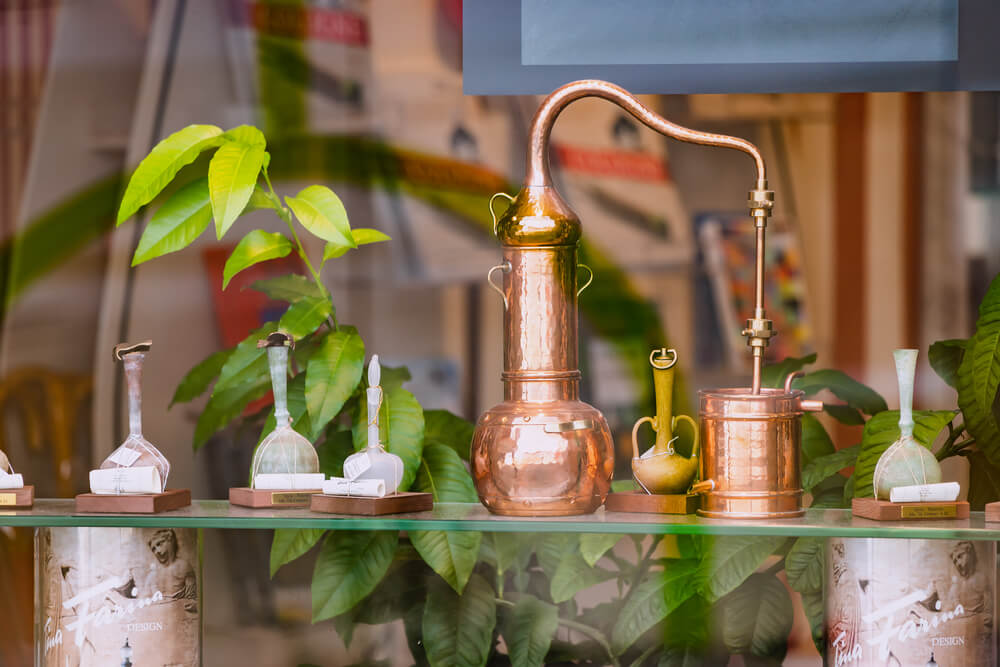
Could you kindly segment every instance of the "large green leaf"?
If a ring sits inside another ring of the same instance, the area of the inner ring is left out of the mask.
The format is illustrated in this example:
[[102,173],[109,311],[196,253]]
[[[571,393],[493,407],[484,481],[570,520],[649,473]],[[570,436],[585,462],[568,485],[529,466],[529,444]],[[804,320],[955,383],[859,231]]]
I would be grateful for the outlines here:
[[302,556],[315,546],[326,530],[319,529],[289,528],[287,529],[275,529],[270,554],[270,576],[273,578],[277,571],[284,565]]
[[321,472],[328,477],[343,477],[343,464],[347,456],[354,453],[352,434],[350,430],[341,430],[332,432],[328,432],[327,437],[317,448]]
[[967,339],[949,339],[937,341],[931,345],[928,352],[929,362],[932,368],[945,383],[954,388],[957,384],[957,375],[967,346],[969,342]]
[[557,566],[550,583],[550,594],[553,601],[558,604],[572,599],[578,592],[616,577],[614,573],[599,567],[589,565],[579,552],[565,553]]
[[324,296],[323,292],[315,282],[299,274],[288,274],[288,275],[256,281],[250,287],[255,290],[262,292],[272,299],[292,303],[304,298],[316,298]]
[[863,425],[865,420],[861,413],[855,408],[845,405],[834,403],[824,403],[824,411],[839,422],[848,425]]
[[814,460],[803,468],[802,475],[802,487],[809,491],[822,482],[846,467],[853,466],[861,450],[860,444],[855,446],[843,449]]
[[239,242],[226,262],[223,273],[223,290],[227,287],[233,276],[252,265],[272,259],[285,257],[291,252],[292,248],[291,242],[283,235],[279,233],[271,233],[260,230],[253,230],[245,235]]
[[285,201],[305,228],[317,237],[340,246],[352,248],[357,247],[350,228],[345,207],[339,198],[331,189],[318,185],[312,185],[300,191],[296,197],[286,197]]
[[818,652],[823,655],[825,651],[825,643],[824,639],[826,614],[824,595],[822,591],[812,591],[801,594],[801,599],[804,612],[809,623],[813,640]]
[[826,430],[816,417],[808,413],[804,413],[801,418],[802,432],[802,457],[801,466],[805,467],[814,460],[824,457],[835,452],[836,450]]
[[991,463],[1000,466],[1000,425],[995,407],[1000,383],[1000,274],[990,285],[980,305],[975,334],[969,341],[957,373],[958,404],[964,416],[966,428],[976,441],[978,449],[983,452]]
[[624,535],[618,534],[594,533],[583,533],[580,538],[580,552],[585,562],[590,566],[594,566],[606,552],[617,544]]
[[173,178],[181,168],[194,161],[201,152],[222,143],[222,129],[211,125],[190,125],[172,134],[158,143],[140,163],[130,179],[118,211],[117,224],[121,224],[143,206],[153,200]]
[[818,356],[814,353],[799,358],[793,357],[788,357],[777,363],[765,366],[762,373],[762,385],[766,387],[777,388],[783,387],[785,380],[789,374],[801,370],[806,366],[816,362]]
[[326,335],[319,348],[310,358],[306,367],[305,392],[308,411],[313,422],[317,429],[321,429],[340,412],[344,404],[360,383],[364,365],[365,350],[363,341],[355,328],[348,326],[343,327]]
[[469,460],[471,442],[474,431],[474,424],[445,410],[436,409],[434,410],[424,410],[425,429],[424,434],[426,443],[435,442],[452,448],[463,460]]
[[542,601],[530,595],[525,594],[519,597],[514,607],[510,612],[510,620],[506,623],[503,633],[512,667],[534,667],[544,665],[546,656],[558,626],[558,610],[555,606]]
[[216,352],[200,362],[187,373],[175,391],[170,406],[179,403],[188,402],[203,394],[211,383],[218,375],[234,350],[230,348]]
[[145,228],[136,249],[131,266],[135,266],[151,259],[183,249],[201,235],[208,226],[212,217],[208,193],[207,178],[202,178],[186,185],[173,194],[156,212]]
[[257,146],[263,148],[266,144],[266,140],[263,134],[258,128],[248,125],[240,125],[225,132],[224,137],[227,140],[243,144],[247,146]]
[[[391,240],[391,237],[376,229],[364,228],[349,230],[355,244],[353,247],[379,242]],[[336,258],[345,254],[352,249],[352,246],[336,241],[329,241],[324,248],[323,261]]]
[[277,330],[276,322],[268,322],[252,332],[233,349],[231,354],[222,367],[215,387],[216,391],[223,387],[240,384],[252,381],[262,376],[269,380],[269,370],[267,361],[266,350],[257,346],[258,342]]
[[440,584],[431,586],[423,613],[423,641],[427,657],[432,667],[482,667],[486,662],[492,646],[493,631],[496,624],[496,603],[494,590],[480,575],[474,574],[470,578],[463,594],[457,595],[451,588]]
[[793,388],[800,389],[810,396],[825,390],[829,390],[848,405],[869,415],[873,415],[888,408],[886,402],[877,392],[847,375],[841,371],[832,369],[824,369],[811,372],[793,382]]
[[371,592],[386,573],[396,551],[398,542],[398,532],[394,530],[380,531],[339,531],[332,531],[325,541],[317,559],[312,581],[312,617],[314,622],[330,618],[351,609]]
[[535,537],[531,534],[500,532],[490,534],[489,542],[492,546],[492,550],[495,556],[498,574],[503,574],[508,571],[522,572],[526,570],[533,550],[532,545]]
[[279,329],[291,335],[294,339],[299,340],[311,334],[325,322],[332,312],[332,304],[329,298],[322,296],[318,297],[307,297],[293,303],[282,316],[279,322]]
[[983,511],[987,503],[1000,501],[1000,470],[986,459],[985,455],[978,451],[972,451],[967,454],[969,465],[969,483],[967,499],[973,511]]
[[270,379],[265,375],[259,375],[254,379],[220,388],[217,383],[196,424],[194,433],[193,446],[195,451],[205,444],[213,435],[242,414],[245,408],[253,401],[265,395],[270,389]]
[[[383,388],[383,400],[380,418],[380,437],[386,449],[400,457],[404,464],[404,472],[399,491],[407,491],[415,479],[421,460],[424,438],[423,411],[416,399],[410,392],[398,386]],[[359,401],[357,414],[352,427],[354,443],[357,450],[367,447],[367,401]]]
[[799,537],[786,556],[785,563],[786,576],[790,587],[800,593],[822,591],[825,571],[824,563],[825,539],[813,537]]
[[723,613],[722,636],[727,649],[736,654],[749,654],[760,657],[777,659],[779,665],[787,650],[787,643],[794,619],[793,605],[785,585],[772,574],[763,573],[751,575],[742,585],[727,596],[723,602]]
[[783,545],[786,538],[778,536],[759,537],[755,536],[728,536],[714,538],[706,547],[706,555],[703,561],[703,585],[702,594],[710,601],[714,602],[732,591],[763,564],[766,559]]
[[[874,497],[873,480],[874,470],[881,455],[889,446],[899,439],[901,434],[898,426],[899,410],[879,412],[866,423],[862,437],[861,449],[856,461],[854,473],[855,480],[854,497]],[[952,411],[914,411],[914,439],[929,450],[934,441],[956,414]]]
[[698,562],[693,560],[674,560],[668,562],[664,570],[650,572],[630,593],[625,604],[617,618],[613,627],[611,638],[612,651],[618,656],[630,648],[635,641],[651,628],[665,619],[669,614],[697,592],[699,578],[698,574],[699,566]]
[[705,657],[702,652],[694,648],[682,647],[665,647],[657,662],[657,667],[705,667]]
[[[462,592],[476,563],[480,548],[482,533],[467,531],[410,531],[409,535],[415,548],[426,563],[446,581],[458,593]],[[420,468],[412,488],[417,491],[432,493],[434,502],[476,502],[477,495],[470,476],[461,460],[453,450],[443,444],[425,443]]]
[[217,238],[221,239],[246,207],[255,189],[258,176],[265,158],[264,146],[246,144],[234,141],[226,141],[216,152],[209,164],[208,183],[212,210],[216,225]]
[[566,554],[578,552],[580,535],[572,533],[549,533],[540,533],[535,542],[535,551],[538,562],[543,571],[550,580],[554,577],[561,561]]

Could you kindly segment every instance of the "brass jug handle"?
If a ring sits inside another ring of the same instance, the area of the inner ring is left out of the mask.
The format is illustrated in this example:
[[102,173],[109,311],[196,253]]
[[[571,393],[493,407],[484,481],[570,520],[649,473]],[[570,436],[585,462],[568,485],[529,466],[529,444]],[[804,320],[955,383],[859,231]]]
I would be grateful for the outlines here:
[[508,300],[504,291],[492,281],[492,276],[495,271],[499,269],[506,273],[510,272],[511,268],[512,268],[510,262],[505,260],[503,263],[493,266],[489,271],[487,275],[487,281],[493,290],[500,294],[503,300],[505,311],[508,306]]
[[634,425],[632,431],[633,458],[639,458],[640,455],[637,440],[638,431],[641,425],[646,422],[650,423],[652,429],[655,433],[658,429],[657,421],[655,417],[644,416],[637,421]]
[[693,442],[690,457],[688,458],[697,458],[699,454],[699,441],[700,435],[697,423],[693,418],[687,415],[675,415],[672,420],[671,428],[672,432],[676,433],[676,428],[678,421],[682,421],[688,423],[691,428],[693,436]]
[[577,293],[578,298],[582,293],[593,281],[594,275],[592,270],[589,266],[585,264],[579,263],[576,267],[585,269],[588,271],[589,277],[586,283],[582,287],[578,288]]
[[494,200],[499,196],[507,198],[512,204],[515,198],[505,192],[497,192],[489,199],[489,207],[493,224],[493,232],[495,237],[497,234],[497,230],[498,220],[493,205]]

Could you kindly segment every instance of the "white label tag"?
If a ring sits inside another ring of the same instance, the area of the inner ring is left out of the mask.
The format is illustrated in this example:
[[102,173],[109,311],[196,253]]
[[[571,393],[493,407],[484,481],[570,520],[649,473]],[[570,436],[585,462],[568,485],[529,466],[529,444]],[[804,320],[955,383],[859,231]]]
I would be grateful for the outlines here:
[[371,461],[366,451],[347,458],[344,464],[344,475],[347,480],[355,480],[362,474],[371,467]]
[[108,460],[123,467],[129,467],[133,464],[140,458],[141,454],[139,451],[127,448],[121,448],[112,453],[109,457]]

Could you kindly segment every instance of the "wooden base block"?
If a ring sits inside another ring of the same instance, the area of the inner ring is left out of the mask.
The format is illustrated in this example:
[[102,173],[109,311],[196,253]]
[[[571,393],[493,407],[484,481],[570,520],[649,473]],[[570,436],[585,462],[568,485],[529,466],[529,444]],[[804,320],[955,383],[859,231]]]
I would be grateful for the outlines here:
[[1000,502],[993,502],[985,505],[985,522],[1000,522]]
[[26,485],[19,489],[0,489],[0,508],[29,508],[33,506],[34,494],[34,487],[31,485]]
[[312,495],[323,493],[321,489],[309,490],[275,490],[255,489],[247,487],[235,487],[229,489],[229,502],[234,505],[252,508],[296,508],[309,507]]
[[335,514],[374,516],[392,514],[424,511],[432,509],[433,503],[433,496],[429,493],[405,492],[379,498],[351,496],[337,496],[321,494],[312,496],[310,507],[312,511]]
[[608,511],[668,514],[694,514],[700,506],[700,494],[648,494],[640,490],[633,491],[610,493],[607,498],[605,506]]
[[159,513],[178,509],[189,506],[191,502],[191,493],[189,489],[169,489],[159,494],[109,495],[93,494],[89,493],[77,495],[75,499],[75,508],[77,512],[84,513],[145,514]]
[[856,516],[879,521],[888,520],[954,519],[967,519],[971,511],[967,501],[895,503],[871,498],[854,498],[852,502],[852,513]]

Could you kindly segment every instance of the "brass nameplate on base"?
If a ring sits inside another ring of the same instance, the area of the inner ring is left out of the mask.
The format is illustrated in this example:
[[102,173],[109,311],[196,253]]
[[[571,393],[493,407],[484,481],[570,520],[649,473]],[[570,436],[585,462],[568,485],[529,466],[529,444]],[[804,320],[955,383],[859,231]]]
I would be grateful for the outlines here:
[[254,489],[247,487],[234,487],[229,490],[229,502],[234,505],[257,509],[262,508],[299,508],[308,507],[313,495],[322,493],[321,489],[309,490],[276,490]]
[[852,512],[855,516],[875,520],[915,520],[938,519],[965,519],[969,517],[969,503],[964,501],[895,503],[874,498],[854,498],[852,502]]
[[433,496],[429,493],[404,492],[379,498],[373,497],[347,496],[336,496],[321,494],[312,496],[310,507],[312,511],[335,514],[373,516],[424,511],[432,509],[433,505]]
[[77,495],[75,499],[75,512],[84,513],[149,514],[165,512],[186,507],[191,504],[191,493],[189,489],[168,489],[162,493],[156,494],[108,495],[90,493]]
[[34,487],[29,484],[19,489],[9,489],[0,491],[0,508],[29,508],[33,506],[34,494]]
[[671,514],[694,514],[700,507],[700,494],[648,494],[641,490],[631,491],[610,493],[607,497],[605,504],[606,511],[642,513]]

